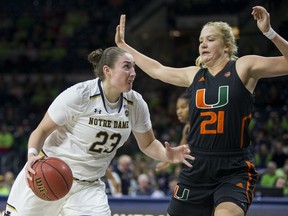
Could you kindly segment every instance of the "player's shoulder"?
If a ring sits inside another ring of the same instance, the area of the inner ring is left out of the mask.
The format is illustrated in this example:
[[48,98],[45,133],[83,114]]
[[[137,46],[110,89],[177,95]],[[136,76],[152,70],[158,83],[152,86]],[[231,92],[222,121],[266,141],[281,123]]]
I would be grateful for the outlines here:
[[263,57],[255,55],[245,55],[240,57],[239,57],[236,62],[236,66],[237,68],[241,67],[244,68],[248,68],[252,67],[255,63],[256,62],[260,59],[264,58]]
[[68,90],[82,96],[84,98],[90,99],[89,98],[90,96],[96,94],[98,87],[97,82],[98,78],[95,79],[79,82],[73,85],[66,90]]
[[141,94],[134,90],[130,90],[129,92],[123,94],[123,97],[132,102],[133,103],[142,103],[144,100]]
[[95,79],[82,81],[83,82],[79,82],[71,86],[70,88],[77,90],[87,91],[88,90],[91,88],[94,88],[92,87],[97,86],[97,82],[98,78]]

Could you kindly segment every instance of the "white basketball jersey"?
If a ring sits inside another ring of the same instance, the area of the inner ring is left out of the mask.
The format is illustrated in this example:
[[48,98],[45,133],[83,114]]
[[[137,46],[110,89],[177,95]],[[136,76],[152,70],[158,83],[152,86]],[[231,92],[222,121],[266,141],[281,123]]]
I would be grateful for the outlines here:
[[72,170],[74,177],[82,180],[93,181],[105,175],[106,169],[115,155],[118,148],[122,146],[128,138],[132,130],[142,133],[146,132],[151,129],[151,125],[150,116],[147,105],[140,94],[132,90],[130,92],[121,94],[119,104],[120,104],[118,112],[109,113],[105,103],[101,80],[97,79],[82,82],[75,85],[62,92],[49,107],[48,112],[53,121],[61,127],[56,130],[47,138],[43,147],[44,153],[48,156],[56,156],[68,163]]

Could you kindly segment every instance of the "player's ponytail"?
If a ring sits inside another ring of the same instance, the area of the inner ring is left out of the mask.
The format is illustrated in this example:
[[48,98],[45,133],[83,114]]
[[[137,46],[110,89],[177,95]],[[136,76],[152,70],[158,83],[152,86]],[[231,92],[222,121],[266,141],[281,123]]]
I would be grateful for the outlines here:
[[92,63],[94,70],[95,75],[101,79],[102,81],[104,77],[104,74],[102,70],[98,70],[100,69],[99,67],[99,63],[101,59],[102,53],[103,55],[103,51],[100,47],[99,49],[97,49],[91,52],[88,56],[88,60],[91,64]]

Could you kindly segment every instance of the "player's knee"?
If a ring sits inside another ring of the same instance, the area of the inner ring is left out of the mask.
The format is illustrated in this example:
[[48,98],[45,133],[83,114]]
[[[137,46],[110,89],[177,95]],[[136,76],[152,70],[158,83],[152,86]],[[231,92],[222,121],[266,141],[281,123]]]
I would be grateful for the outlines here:
[[220,203],[215,209],[214,216],[243,216],[245,215],[243,209],[239,207],[239,206],[234,203],[230,202],[222,202],[224,203]]

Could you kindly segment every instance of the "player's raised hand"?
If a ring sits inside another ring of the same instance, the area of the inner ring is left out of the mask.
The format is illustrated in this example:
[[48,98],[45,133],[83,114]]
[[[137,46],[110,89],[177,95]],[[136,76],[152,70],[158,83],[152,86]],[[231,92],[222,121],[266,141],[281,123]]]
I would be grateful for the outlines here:
[[260,6],[256,6],[251,9],[253,9],[251,14],[253,15],[255,21],[256,19],[257,21],[257,25],[261,32],[263,33],[268,32],[268,31],[270,28],[270,15],[264,7]]
[[125,31],[126,15],[124,14],[123,13],[120,17],[120,22],[118,26],[117,24],[115,38],[115,42],[117,45],[118,47],[121,43],[125,43]]

